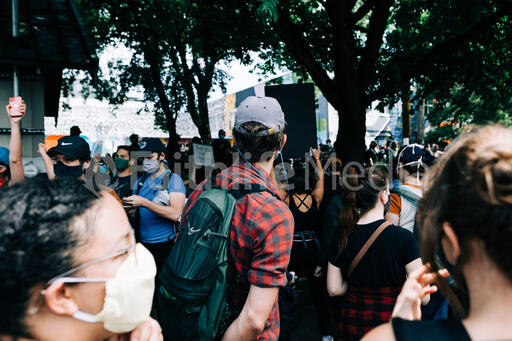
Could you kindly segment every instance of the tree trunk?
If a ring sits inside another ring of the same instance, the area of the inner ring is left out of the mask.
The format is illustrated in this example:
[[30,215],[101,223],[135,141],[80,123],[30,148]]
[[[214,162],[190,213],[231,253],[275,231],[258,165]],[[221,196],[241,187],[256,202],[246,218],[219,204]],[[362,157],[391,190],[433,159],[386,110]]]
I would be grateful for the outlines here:
[[425,114],[426,108],[425,99],[423,99],[421,104],[420,109],[418,112],[417,121],[417,134],[416,143],[423,144],[424,144],[425,128]]
[[410,113],[411,109],[410,98],[410,88],[408,84],[407,86],[402,89],[401,97],[402,105],[402,115],[403,135],[403,139],[408,138],[410,143],[411,137],[411,118]]
[[165,115],[166,119],[166,126],[168,130],[169,135],[169,139],[168,144],[166,148],[166,159],[172,164],[171,162],[173,159],[175,152],[179,151],[178,146],[178,138],[176,130],[176,116],[178,115],[173,115],[173,111],[171,108],[171,103],[167,95],[162,81],[160,77],[160,68],[153,63],[149,62],[152,59],[149,59],[148,62],[150,66],[150,70],[153,83],[159,99],[161,107]]
[[340,100],[342,106],[338,108],[339,122],[337,139],[334,145],[337,155],[341,160],[343,165],[347,165],[350,162],[357,162],[363,165],[366,146],[365,142],[366,126],[366,109],[361,99],[349,98],[345,95]]
[[179,157],[175,157],[176,153],[180,151],[178,141],[179,143],[179,138],[177,133],[176,130],[176,124],[175,120],[168,120],[167,128],[168,130],[169,135],[169,139],[168,143],[166,147],[166,158],[168,162],[169,166],[173,164],[175,160],[179,160],[181,158]]
[[207,92],[198,92],[198,108],[200,120],[200,124],[197,125],[199,133],[203,143],[207,144],[211,144],[211,133],[209,119],[209,113],[207,99],[208,99]]
[[352,68],[344,68],[344,63],[336,63],[336,74],[341,76],[336,78],[337,90],[337,102],[340,106],[335,108],[338,112],[339,119],[338,134],[335,148],[338,156],[341,160],[344,168],[350,162],[364,163],[366,147],[365,139],[366,131],[366,107],[364,99],[365,92],[360,89],[362,89],[358,72]]

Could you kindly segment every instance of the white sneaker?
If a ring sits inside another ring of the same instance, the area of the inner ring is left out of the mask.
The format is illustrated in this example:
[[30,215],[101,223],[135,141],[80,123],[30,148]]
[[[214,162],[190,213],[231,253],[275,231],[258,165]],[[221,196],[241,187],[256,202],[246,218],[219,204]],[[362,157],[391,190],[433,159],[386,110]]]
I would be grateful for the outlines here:
[[334,340],[333,336],[329,335],[327,336],[322,336],[322,341],[334,341]]

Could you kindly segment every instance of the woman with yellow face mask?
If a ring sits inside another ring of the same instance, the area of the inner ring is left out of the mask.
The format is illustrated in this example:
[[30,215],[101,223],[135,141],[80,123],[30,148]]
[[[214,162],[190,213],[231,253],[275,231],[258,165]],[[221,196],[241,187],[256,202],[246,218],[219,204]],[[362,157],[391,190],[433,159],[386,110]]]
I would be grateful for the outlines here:
[[162,340],[160,325],[149,317],[152,301],[156,268],[152,255],[141,244],[135,244],[133,232],[120,203],[110,195],[103,193],[92,193],[78,180],[69,178],[50,181],[46,179],[32,179],[4,190],[0,202],[0,260],[0,340],[7,340],[135,340],[153,341]]

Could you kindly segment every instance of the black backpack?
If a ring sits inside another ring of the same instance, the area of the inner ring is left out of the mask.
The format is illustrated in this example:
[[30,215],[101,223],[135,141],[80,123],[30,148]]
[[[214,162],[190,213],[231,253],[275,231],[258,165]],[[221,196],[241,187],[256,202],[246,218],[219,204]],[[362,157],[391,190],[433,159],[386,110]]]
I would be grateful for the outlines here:
[[229,237],[232,219],[236,202],[248,194],[262,192],[268,192],[275,195],[265,187],[258,184],[248,184],[248,188],[237,190],[227,190],[213,185],[217,182],[213,179],[205,184],[205,191],[201,193],[189,211],[187,218],[182,222],[176,242],[162,269],[160,280],[161,284],[158,293],[159,320],[166,340],[214,340],[221,333],[225,331],[219,329],[226,328],[233,319],[226,298],[228,262]]

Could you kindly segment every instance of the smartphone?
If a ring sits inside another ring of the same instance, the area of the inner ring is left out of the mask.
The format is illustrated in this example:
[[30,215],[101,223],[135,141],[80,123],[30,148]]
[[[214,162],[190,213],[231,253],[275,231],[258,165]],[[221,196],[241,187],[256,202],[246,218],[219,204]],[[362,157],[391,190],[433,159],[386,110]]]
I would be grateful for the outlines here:
[[10,117],[19,117],[23,115],[21,112],[22,97],[21,96],[18,96],[9,98],[8,113]]

